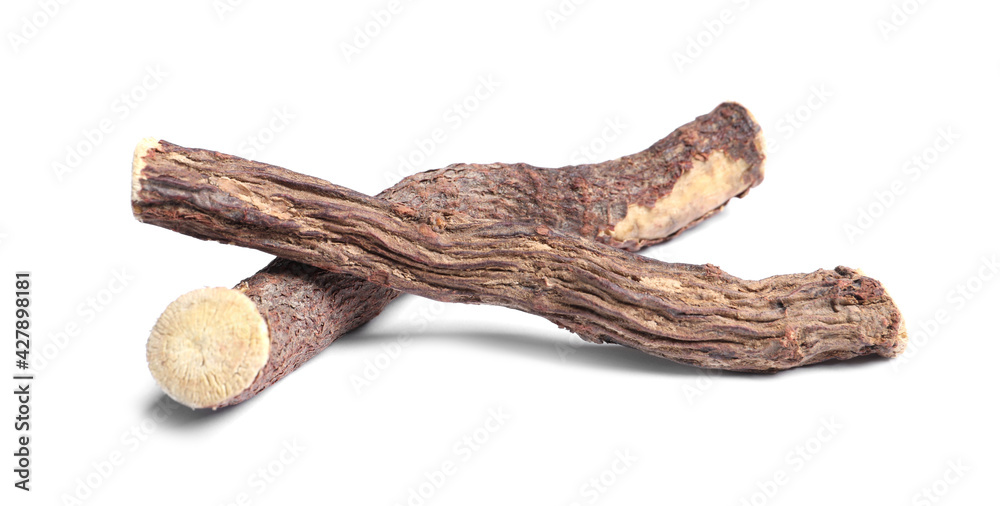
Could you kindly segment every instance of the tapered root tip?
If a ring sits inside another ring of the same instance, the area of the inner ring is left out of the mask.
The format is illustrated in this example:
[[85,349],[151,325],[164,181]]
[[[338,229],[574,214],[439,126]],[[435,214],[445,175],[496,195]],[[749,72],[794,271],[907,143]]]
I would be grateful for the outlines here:
[[866,276],[862,270],[839,266],[835,271],[840,274],[849,277],[853,282],[841,293],[848,296],[862,305],[869,304],[877,304],[884,307],[883,311],[871,313],[871,321],[867,324],[871,335],[876,336],[874,340],[874,352],[884,357],[890,358],[898,356],[904,352],[908,341],[908,336],[904,319],[898,307],[882,283],[875,279]]
[[248,388],[267,362],[270,345],[267,324],[252,301],[241,292],[226,288],[204,288],[187,293],[170,304],[157,321],[147,342],[147,362],[153,377],[166,394],[178,402],[192,408],[214,408]]

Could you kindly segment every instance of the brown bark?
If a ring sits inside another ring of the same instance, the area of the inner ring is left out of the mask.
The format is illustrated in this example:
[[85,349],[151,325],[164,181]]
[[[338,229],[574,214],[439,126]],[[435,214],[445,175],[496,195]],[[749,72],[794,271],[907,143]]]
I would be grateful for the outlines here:
[[[417,209],[360,193],[291,171],[214,153],[184,149],[162,142],[141,156],[133,176],[133,212],[139,220],[196,237],[250,247],[327,270],[353,275],[381,285],[442,301],[501,305],[544,317],[590,341],[617,343],[680,362],[715,368],[748,371],[773,371],[821,361],[875,353],[892,357],[906,343],[900,313],[879,282],[846,268],[772,277],[751,282],[728,275],[712,265],[667,264],[632,254],[536,222],[481,220],[452,209]],[[165,149],[172,156],[158,156]]]
[[[410,176],[378,196],[412,208],[448,209],[480,218],[511,218],[535,223],[633,250],[668,239],[720,210],[733,195],[741,196],[762,180],[764,157],[760,129],[746,109],[736,103],[727,103],[681,127],[643,152],[607,162],[556,169],[542,169],[523,164],[459,164]],[[278,257],[262,270],[236,286],[254,302],[270,327],[270,352],[268,361],[249,388],[219,405],[233,405],[251,397],[313,357],[340,336],[375,317],[400,292],[345,274],[330,272]],[[623,220],[631,206],[652,207],[660,198],[670,195],[680,177],[691,172],[695,165],[720,156],[745,165],[734,181],[720,181],[696,195],[704,209],[676,219],[676,223],[639,239],[614,237],[614,226]],[[147,153],[146,164],[157,165],[174,156],[194,158],[201,163],[251,163],[209,151],[187,149],[163,142],[157,150]]]

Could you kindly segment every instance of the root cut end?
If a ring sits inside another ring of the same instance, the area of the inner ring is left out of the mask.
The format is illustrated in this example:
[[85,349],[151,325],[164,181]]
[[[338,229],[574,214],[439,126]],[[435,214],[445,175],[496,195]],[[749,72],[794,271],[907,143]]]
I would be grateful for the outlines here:
[[151,137],[146,137],[139,141],[135,148],[133,155],[132,169],[131,196],[133,203],[137,202],[139,192],[141,189],[141,173],[146,165],[144,158],[150,150],[159,146],[161,140]]
[[181,404],[194,408],[214,408],[247,389],[267,362],[270,344],[267,324],[252,301],[241,292],[226,288],[204,288],[184,294],[169,305],[155,324],[147,343],[147,361],[151,373],[164,392]]

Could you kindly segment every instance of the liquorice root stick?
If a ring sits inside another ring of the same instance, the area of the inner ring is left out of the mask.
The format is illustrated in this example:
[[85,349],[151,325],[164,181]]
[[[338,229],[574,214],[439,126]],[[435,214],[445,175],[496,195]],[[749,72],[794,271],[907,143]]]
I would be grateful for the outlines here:
[[[331,271],[345,273],[398,290],[442,301],[501,305],[544,317],[590,341],[617,343],[680,362],[714,368],[745,371],[774,371],[830,359],[843,359],[867,354],[896,355],[906,343],[900,313],[880,283],[846,267],[747,281],[729,275],[710,265],[668,264],[624,252],[538,223],[476,219],[447,209],[417,209],[373,197],[283,169],[216,154],[209,160],[199,159],[204,153],[151,141],[139,146],[133,169],[133,211],[137,219],[196,237],[251,247]],[[171,356],[168,348],[165,359],[180,371],[192,361],[190,356]],[[180,340],[168,324],[164,336],[150,338],[159,345]],[[260,315],[239,324],[258,329]],[[155,156],[164,149],[172,150],[170,156]]]
[[[731,196],[744,194],[763,179],[763,142],[759,127],[746,109],[736,103],[726,103],[680,128],[641,153],[602,163],[545,170],[522,164],[458,165],[411,176],[378,196],[410,207],[448,209],[481,218],[510,218],[537,223],[627,249],[636,249],[667,239],[720,210]],[[209,288],[184,295],[167,308],[150,337],[147,356],[153,377],[170,396],[191,407],[217,407],[239,403],[259,393],[331,344],[338,337],[376,316],[399,292],[350,275],[333,273],[280,257],[233,289]],[[146,163],[157,164],[159,159],[189,156],[203,163],[250,163],[210,151],[185,149],[162,142],[156,151],[145,151]],[[258,324],[243,335],[237,335],[224,318],[207,317],[231,310]]]

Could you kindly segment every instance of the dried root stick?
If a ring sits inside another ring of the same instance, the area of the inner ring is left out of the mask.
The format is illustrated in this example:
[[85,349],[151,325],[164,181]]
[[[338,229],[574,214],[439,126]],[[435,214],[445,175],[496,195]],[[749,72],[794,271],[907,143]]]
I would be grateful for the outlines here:
[[[867,354],[894,356],[906,345],[901,315],[880,283],[848,268],[770,277],[759,281],[741,280],[710,265],[667,264],[632,254],[535,222],[477,219],[453,210],[416,208],[365,195],[313,178],[275,167],[217,154],[181,148],[162,142],[147,142],[139,146],[133,170],[133,211],[137,219],[196,237],[251,247],[334,272],[352,275],[388,287],[442,301],[501,305],[544,317],[590,341],[617,343],[673,360],[705,367],[745,371],[775,371],[831,359],[844,359]],[[190,357],[167,357],[177,370],[191,365]],[[158,339],[154,330],[153,342],[177,340],[171,333]],[[246,327],[260,327],[258,320]]]
[[[469,217],[521,221],[573,234],[632,251],[667,239],[720,210],[732,196],[741,196],[762,180],[764,155],[760,128],[742,106],[728,102],[679,129],[641,153],[602,163],[545,170],[523,164],[459,165],[410,176],[378,196],[405,209],[440,210]],[[345,333],[375,317],[399,292],[348,274],[330,272],[280,257],[232,290],[220,288],[201,289],[183,296],[168,307],[149,338],[148,361],[155,379],[170,396],[191,407],[218,407],[243,402],[289,373]],[[280,169],[209,151],[183,148],[164,142],[147,142],[137,148],[136,167],[178,163],[224,166],[235,172]]]

